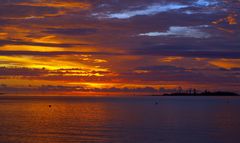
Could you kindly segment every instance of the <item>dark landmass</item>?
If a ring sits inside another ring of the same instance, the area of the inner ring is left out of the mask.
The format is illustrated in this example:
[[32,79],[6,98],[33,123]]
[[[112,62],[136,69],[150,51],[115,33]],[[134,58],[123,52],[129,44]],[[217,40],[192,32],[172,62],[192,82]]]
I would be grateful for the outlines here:
[[239,94],[232,92],[224,92],[222,91],[212,92],[204,91],[206,92],[196,93],[174,93],[159,95],[152,95],[155,96],[240,96]]

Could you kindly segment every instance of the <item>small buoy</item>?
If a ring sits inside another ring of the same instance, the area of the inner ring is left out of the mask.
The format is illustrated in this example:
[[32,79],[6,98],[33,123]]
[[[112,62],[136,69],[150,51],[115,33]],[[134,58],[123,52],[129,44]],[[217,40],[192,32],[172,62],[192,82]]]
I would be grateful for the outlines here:
[[49,108],[53,107],[51,106],[53,105],[49,105]]
[[157,103],[159,102],[155,102],[155,105],[159,104]]

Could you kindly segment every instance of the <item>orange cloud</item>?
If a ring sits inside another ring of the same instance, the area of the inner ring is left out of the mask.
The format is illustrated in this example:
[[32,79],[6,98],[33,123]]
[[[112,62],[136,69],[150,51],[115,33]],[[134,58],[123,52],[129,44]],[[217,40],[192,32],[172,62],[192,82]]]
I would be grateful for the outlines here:
[[238,15],[236,14],[234,15],[230,15],[226,18],[227,22],[231,25],[237,24],[237,19],[235,17]]
[[231,14],[227,16],[228,17],[222,18],[221,19],[211,22],[214,24],[219,24],[225,22],[226,22],[231,25],[237,24],[237,19],[235,18],[239,15],[235,14]]
[[240,59],[216,59],[218,60],[213,60],[209,62],[211,64],[218,67],[227,69],[236,68],[240,68]]
[[212,24],[216,25],[216,28],[219,30],[230,33],[234,33],[235,31],[231,29],[227,28],[226,28],[220,24],[222,24],[225,23],[229,25],[236,25],[238,24],[237,19],[238,14],[232,13],[234,14],[229,14],[227,17],[223,18],[217,20],[212,22]]
[[40,0],[42,1],[32,2],[23,2],[16,4],[19,5],[35,6],[44,6],[48,7],[63,8],[73,8],[88,9],[91,7],[91,4],[86,2],[81,2],[71,1],[67,0],[69,1],[65,1],[57,0],[59,1],[53,0]]
[[160,59],[161,62],[167,62],[165,63],[176,61],[183,59],[183,57],[175,57],[171,56],[169,57],[165,57]]

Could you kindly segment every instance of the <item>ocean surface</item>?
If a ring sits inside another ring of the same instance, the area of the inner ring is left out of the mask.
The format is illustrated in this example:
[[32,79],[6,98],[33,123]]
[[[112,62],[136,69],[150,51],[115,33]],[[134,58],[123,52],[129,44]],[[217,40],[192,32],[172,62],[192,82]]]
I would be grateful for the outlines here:
[[240,143],[240,97],[142,97],[51,97],[4,97],[0,96],[0,143],[74,143],[85,142],[108,143]]

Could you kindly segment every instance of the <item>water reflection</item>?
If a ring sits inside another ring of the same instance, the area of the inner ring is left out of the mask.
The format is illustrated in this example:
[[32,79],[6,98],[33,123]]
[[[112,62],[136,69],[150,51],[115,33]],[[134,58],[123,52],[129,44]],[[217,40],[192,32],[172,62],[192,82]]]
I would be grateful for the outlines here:
[[[152,97],[106,98],[94,97],[96,98],[85,98],[71,98],[61,99],[57,98],[33,99],[13,99],[9,100],[3,99],[0,100],[0,138],[1,142],[15,143],[19,142],[28,143],[37,143],[82,142],[157,142],[172,143],[176,142],[181,143],[189,142],[200,143],[205,142],[232,143],[240,141],[240,137],[236,134],[240,131],[240,116],[238,110],[240,106],[240,99],[235,97],[228,99],[213,97],[206,97],[202,98],[194,97]],[[154,103],[158,101],[158,106]],[[48,105],[52,105],[50,109]]]

